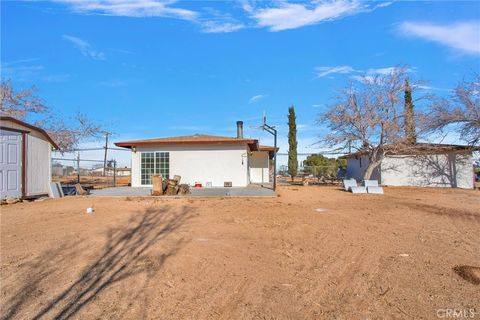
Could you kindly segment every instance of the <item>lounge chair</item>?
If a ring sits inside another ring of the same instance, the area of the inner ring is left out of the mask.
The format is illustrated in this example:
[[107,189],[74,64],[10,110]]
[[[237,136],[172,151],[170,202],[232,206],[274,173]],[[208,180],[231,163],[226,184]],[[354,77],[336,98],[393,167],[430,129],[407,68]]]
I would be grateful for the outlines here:
[[356,180],[354,179],[351,179],[347,180],[343,180],[345,190],[347,191],[351,191],[353,193],[367,193],[367,189],[363,186],[358,186]]
[[345,191],[349,191],[350,189],[350,187],[355,186],[356,188],[357,184],[357,183],[355,179],[344,179],[343,182],[344,187]]
[[364,180],[363,184],[367,190],[368,193],[377,194],[384,194],[383,189],[382,187],[378,185],[378,181],[376,180]]

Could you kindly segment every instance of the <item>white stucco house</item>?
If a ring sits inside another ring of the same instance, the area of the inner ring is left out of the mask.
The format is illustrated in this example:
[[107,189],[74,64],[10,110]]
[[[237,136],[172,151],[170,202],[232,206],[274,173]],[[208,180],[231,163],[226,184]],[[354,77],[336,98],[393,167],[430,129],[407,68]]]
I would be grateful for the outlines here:
[[57,145],[43,129],[11,117],[1,116],[0,137],[0,178],[1,182],[0,193],[2,199],[9,197],[20,198],[26,198],[47,195],[51,194],[51,153],[52,149],[58,149]]
[[196,134],[189,136],[180,136],[120,142],[115,142],[116,146],[131,149],[131,182],[133,187],[150,187],[152,183],[151,177],[155,174],[160,174],[166,178],[171,178],[175,175],[181,176],[181,183],[193,185],[200,182],[203,186],[222,187],[230,184],[234,187],[245,187],[252,183],[265,184],[270,182],[270,160],[274,155],[274,147],[260,146],[257,139],[243,138],[243,122],[237,121],[237,137],[228,137]]
[[[434,187],[453,187],[469,189],[474,188],[473,151],[478,151],[479,148],[458,145],[436,144],[418,143],[413,146],[403,149],[397,149],[388,152],[381,164],[373,173],[371,179],[378,180],[383,186],[411,186]],[[346,174],[347,178],[352,178],[358,181],[363,180],[364,174],[369,162],[368,158],[365,152],[361,151],[344,156],[347,160],[347,167]]]

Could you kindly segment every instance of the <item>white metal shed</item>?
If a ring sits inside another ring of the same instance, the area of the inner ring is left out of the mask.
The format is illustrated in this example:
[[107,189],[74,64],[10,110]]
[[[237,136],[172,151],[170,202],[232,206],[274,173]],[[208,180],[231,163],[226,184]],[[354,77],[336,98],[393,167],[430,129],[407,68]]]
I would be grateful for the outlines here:
[[0,178],[1,182],[0,189],[1,198],[13,197],[24,198],[41,196],[50,194],[51,172],[51,153],[52,149],[58,149],[58,146],[44,130],[40,128],[14,118],[2,116],[0,128]]

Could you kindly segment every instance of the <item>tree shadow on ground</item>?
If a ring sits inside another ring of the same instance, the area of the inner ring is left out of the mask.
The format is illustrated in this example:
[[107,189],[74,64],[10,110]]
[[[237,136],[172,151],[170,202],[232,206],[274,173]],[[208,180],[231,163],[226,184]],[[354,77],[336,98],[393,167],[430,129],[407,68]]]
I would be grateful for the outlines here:
[[475,285],[480,285],[480,267],[463,265],[459,266],[455,266],[453,269],[455,273],[468,282]]
[[412,209],[416,212],[423,212],[439,216],[444,216],[449,217],[453,219],[465,220],[470,221],[477,224],[480,224],[480,214],[476,212],[458,208],[453,208],[443,207],[439,205],[433,205],[421,203],[417,203],[407,202],[404,201],[400,203]]
[[[174,256],[186,242],[180,237],[174,235],[192,216],[190,210],[184,206],[181,210],[173,210],[167,207],[159,208],[152,207],[133,215],[125,226],[108,230],[106,243],[97,258],[91,263],[85,267],[76,280],[59,294],[50,299],[29,318],[36,319],[46,318],[61,319],[71,318],[91,302],[99,297],[107,288],[132,276],[145,272],[145,268],[138,268],[146,258],[146,253],[153,245],[164,244],[168,247],[155,260],[155,270],[160,269],[168,258]],[[34,301],[29,301],[30,293],[39,289],[43,278],[54,269],[49,263],[55,254],[62,254],[63,259],[55,263],[57,268],[63,263],[68,263],[68,257],[74,255],[74,250],[67,253],[63,252],[67,248],[61,248],[41,255],[30,265],[25,274],[24,284],[6,305],[2,319],[10,319],[21,314],[23,308]]]
[[[63,245],[44,252],[37,257],[30,261],[25,262],[15,267],[17,273],[23,276],[20,287],[15,287],[16,292],[12,295],[10,299],[6,301],[2,301],[2,315],[1,319],[11,319],[18,315],[39,296],[43,294],[42,288],[47,279],[55,270],[56,266],[67,262],[74,256],[73,245]],[[9,291],[10,287],[2,285],[2,291]],[[2,279],[5,273],[2,272]],[[4,278],[1,282],[5,282]]]

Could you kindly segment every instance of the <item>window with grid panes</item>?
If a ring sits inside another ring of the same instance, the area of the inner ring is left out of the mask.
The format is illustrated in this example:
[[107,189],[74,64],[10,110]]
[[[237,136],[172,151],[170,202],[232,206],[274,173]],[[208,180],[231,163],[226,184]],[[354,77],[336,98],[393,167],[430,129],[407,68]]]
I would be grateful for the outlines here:
[[141,152],[141,185],[151,185],[152,181],[151,176],[155,174],[161,174],[165,178],[169,179],[169,152]]

